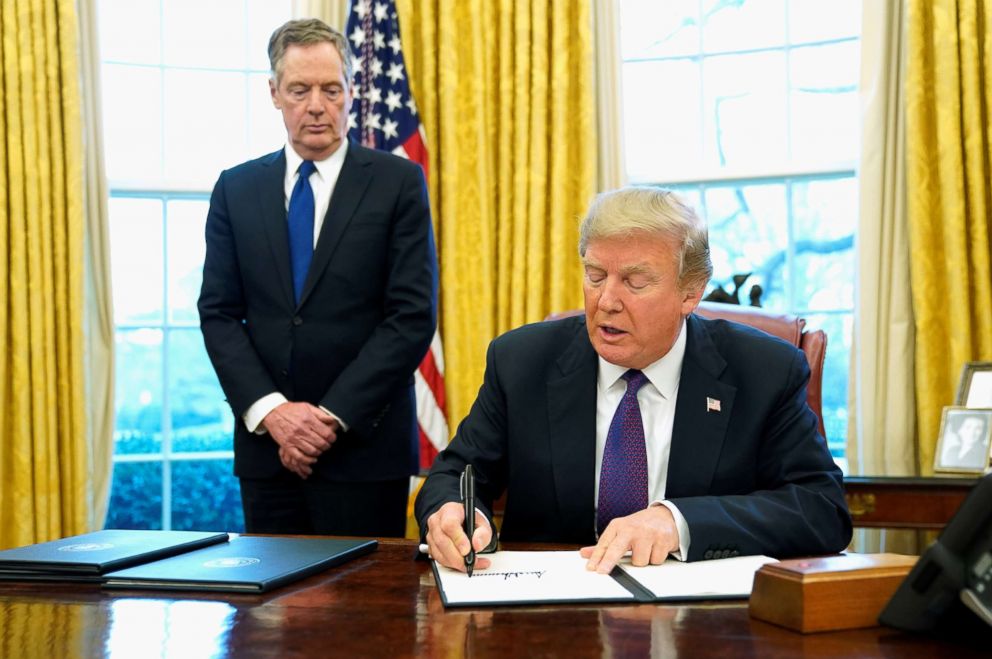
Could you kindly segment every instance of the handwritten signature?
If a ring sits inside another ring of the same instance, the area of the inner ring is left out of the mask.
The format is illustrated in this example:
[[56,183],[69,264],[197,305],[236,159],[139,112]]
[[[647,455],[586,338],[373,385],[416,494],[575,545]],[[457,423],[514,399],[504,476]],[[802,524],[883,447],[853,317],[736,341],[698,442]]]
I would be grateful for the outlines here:
[[505,580],[509,580],[515,578],[530,576],[540,579],[546,572],[544,569],[539,571],[521,571],[499,572],[476,572],[473,576],[473,578],[482,577],[501,577]]

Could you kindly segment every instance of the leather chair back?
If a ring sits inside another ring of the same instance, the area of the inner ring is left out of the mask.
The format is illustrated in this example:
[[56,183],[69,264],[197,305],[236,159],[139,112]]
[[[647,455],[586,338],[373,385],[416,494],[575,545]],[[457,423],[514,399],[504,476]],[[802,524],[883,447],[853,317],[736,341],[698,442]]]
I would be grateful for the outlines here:
[[712,319],[723,319],[749,325],[784,340],[801,349],[805,355],[810,368],[811,374],[807,389],[807,400],[810,407],[817,415],[820,435],[826,438],[822,412],[822,390],[823,368],[827,343],[827,336],[823,330],[806,331],[806,321],[792,314],[769,311],[761,308],[703,301],[699,305],[696,311],[698,315]]

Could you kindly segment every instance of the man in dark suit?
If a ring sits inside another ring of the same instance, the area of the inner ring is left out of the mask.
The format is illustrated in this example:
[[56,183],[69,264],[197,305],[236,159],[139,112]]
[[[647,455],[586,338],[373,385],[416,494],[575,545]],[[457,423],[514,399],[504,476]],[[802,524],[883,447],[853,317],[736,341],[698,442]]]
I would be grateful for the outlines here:
[[[462,527],[464,517],[457,482],[466,464],[474,465],[479,512],[472,544],[477,552],[494,540],[490,523],[493,500],[507,492],[501,537],[505,540],[583,544],[588,568],[607,573],[628,550],[635,565],[658,564],[670,557],[693,560],[761,553],[779,557],[837,552],[848,544],[852,526],[843,496],[841,476],[817,430],[817,418],[805,402],[809,369],[802,352],[787,343],[742,325],[692,315],[712,271],[705,225],[671,193],[651,188],[630,188],[599,195],[581,226],[580,249],[585,269],[585,316],[533,324],[506,333],[490,344],[484,381],[477,399],[449,447],[439,455],[416,502],[416,513],[433,558],[460,570],[470,546]],[[476,568],[489,563],[477,557]]]
[[287,132],[286,148],[222,172],[213,192],[206,225],[207,247],[199,309],[205,345],[235,416],[235,473],[239,478],[248,532],[403,536],[409,476],[417,471],[417,442],[413,374],[430,343],[436,324],[436,261],[425,181],[419,165],[347,142],[348,118],[353,96],[351,57],[345,37],[318,20],[291,21],[274,32],[269,45],[271,99],[282,113]]

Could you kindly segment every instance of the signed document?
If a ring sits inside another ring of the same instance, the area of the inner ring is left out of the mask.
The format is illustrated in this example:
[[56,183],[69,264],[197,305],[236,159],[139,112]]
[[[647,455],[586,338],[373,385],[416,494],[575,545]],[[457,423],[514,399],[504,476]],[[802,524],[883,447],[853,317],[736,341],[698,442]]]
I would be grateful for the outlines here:
[[578,551],[500,551],[487,556],[491,561],[490,567],[484,570],[476,568],[471,579],[464,573],[433,563],[435,575],[445,606],[526,604],[556,602],[636,601],[634,594],[610,576],[588,571],[585,567],[587,561],[580,556]]
[[751,556],[686,563],[670,560],[658,566],[633,567],[627,558],[608,576],[586,570],[586,562],[577,551],[501,551],[487,556],[492,562],[490,567],[484,570],[477,568],[470,579],[466,574],[433,563],[434,574],[446,607],[593,602],[641,602],[675,600],[746,598],[750,595],[755,572],[763,565],[776,560],[765,556]]

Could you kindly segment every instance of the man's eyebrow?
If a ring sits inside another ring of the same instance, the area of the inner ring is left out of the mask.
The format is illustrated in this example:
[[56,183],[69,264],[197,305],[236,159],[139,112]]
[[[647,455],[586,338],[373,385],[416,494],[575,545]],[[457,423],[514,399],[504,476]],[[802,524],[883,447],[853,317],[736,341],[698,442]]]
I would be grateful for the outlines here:
[[622,267],[619,272],[625,276],[640,274],[642,274],[654,279],[658,278],[658,274],[648,265],[643,263],[638,264],[634,264]]

